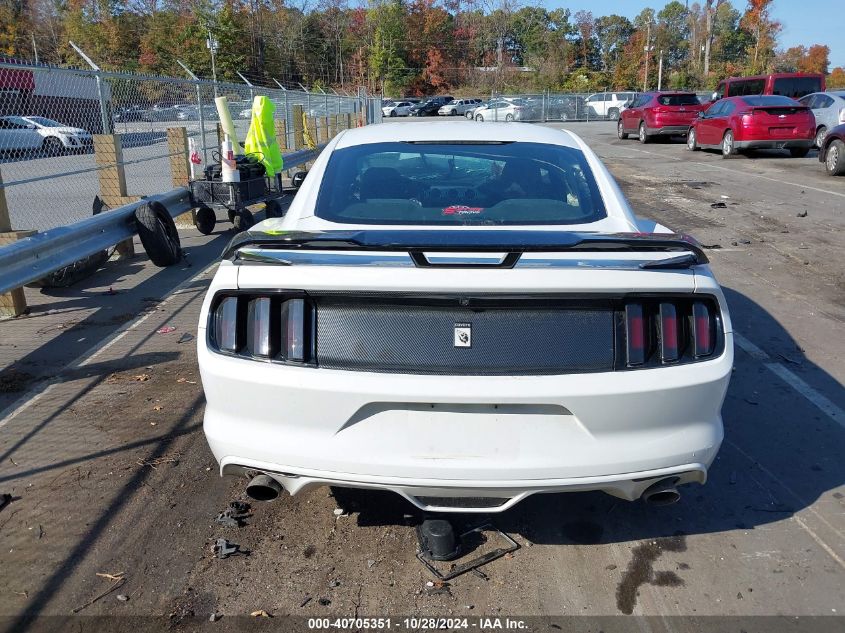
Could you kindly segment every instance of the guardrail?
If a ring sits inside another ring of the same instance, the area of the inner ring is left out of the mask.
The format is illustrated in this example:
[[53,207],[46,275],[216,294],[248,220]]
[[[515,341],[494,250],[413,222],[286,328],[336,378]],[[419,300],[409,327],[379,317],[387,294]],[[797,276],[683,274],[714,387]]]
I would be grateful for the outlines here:
[[[140,206],[154,202],[164,207],[169,215],[174,218],[192,209],[188,188],[178,188],[166,193],[147,197],[140,200],[69,225],[47,230],[0,248],[0,294],[26,285],[84,258],[106,249],[134,236],[138,232],[134,214]],[[283,156],[285,170],[302,165],[315,159],[323,148],[324,144],[314,149],[299,150]]]

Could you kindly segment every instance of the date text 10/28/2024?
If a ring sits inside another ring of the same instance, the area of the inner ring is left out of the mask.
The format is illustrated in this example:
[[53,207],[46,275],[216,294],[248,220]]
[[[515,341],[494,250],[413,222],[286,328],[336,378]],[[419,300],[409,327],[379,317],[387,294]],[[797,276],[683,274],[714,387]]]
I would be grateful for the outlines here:
[[362,618],[308,618],[307,627],[312,630],[358,630],[367,629],[375,631],[386,630],[412,630],[416,631],[435,630],[459,630],[459,629],[484,631],[489,630],[524,630],[529,627],[524,620],[513,618],[487,617],[470,618],[416,617],[394,618]]

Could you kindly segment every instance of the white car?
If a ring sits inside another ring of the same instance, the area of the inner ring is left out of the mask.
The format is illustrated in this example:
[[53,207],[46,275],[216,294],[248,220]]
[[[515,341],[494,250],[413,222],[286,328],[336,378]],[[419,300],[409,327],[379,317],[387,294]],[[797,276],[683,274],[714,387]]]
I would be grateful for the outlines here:
[[408,101],[398,101],[385,106],[382,109],[383,115],[389,117],[408,116],[411,108],[414,104]]
[[441,107],[438,111],[438,115],[445,116],[464,116],[469,110],[473,110],[481,105],[481,99],[477,98],[473,98],[471,99],[462,99],[453,101]]
[[720,411],[733,366],[732,330],[725,299],[700,247],[693,241],[634,215],[612,177],[593,151],[571,132],[532,125],[488,125],[444,121],[400,126],[376,125],[340,132],[318,157],[284,218],[266,220],[234,238],[225,251],[200,312],[198,344],[199,365],[206,398],[204,432],[222,474],[246,477],[249,496],[266,500],[323,485],[394,491],[425,512],[501,512],[534,493],[599,490],[626,500],[677,501],[679,484],[703,483],[724,437]]
[[527,107],[523,101],[516,99],[507,99],[502,98],[491,101],[473,111],[473,118],[477,121],[503,121],[508,122],[521,119],[523,110]]
[[593,94],[588,96],[585,101],[587,107],[590,115],[597,118],[607,118],[613,120],[617,120],[621,111],[625,108],[627,102],[634,98],[637,93],[633,92],[603,92]]
[[39,116],[5,116],[0,118],[0,152],[9,151],[42,150],[49,155],[53,156],[72,151],[83,151],[91,148],[93,144],[92,135],[84,129],[65,125],[59,122]]

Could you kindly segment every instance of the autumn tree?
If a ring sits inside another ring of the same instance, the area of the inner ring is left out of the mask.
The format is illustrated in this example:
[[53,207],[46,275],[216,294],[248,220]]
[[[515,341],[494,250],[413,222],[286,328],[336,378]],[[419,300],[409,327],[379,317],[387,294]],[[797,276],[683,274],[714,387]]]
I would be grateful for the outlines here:
[[771,18],[770,11],[773,0],[748,0],[748,6],[741,20],[741,26],[751,34],[752,42],[748,50],[747,73],[752,74],[764,72],[774,57],[775,51],[776,38],[781,29],[781,24]]

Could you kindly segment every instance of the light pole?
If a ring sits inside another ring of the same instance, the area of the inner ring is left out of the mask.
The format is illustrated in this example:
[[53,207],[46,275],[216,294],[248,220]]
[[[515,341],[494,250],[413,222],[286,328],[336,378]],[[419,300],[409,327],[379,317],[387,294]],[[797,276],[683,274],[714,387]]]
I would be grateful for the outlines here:
[[646,60],[643,92],[647,92],[648,90],[649,60],[650,56],[650,51],[654,49],[650,44],[650,31],[651,25],[649,21],[647,24],[647,31],[646,44],[644,47],[644,51],[646,54]]
[[664,51],[660,50],[659,55],[658,81],[657,87],[658,91],[662,89],[663,63],[663,52]]
[[216,51],[218,47],[218,43],[211,31],[207,26],[208,37],[206,41],[207,47],[210,51],[213,83],[214,94],[215,98],[218,96],[217,87],[216,60]]

